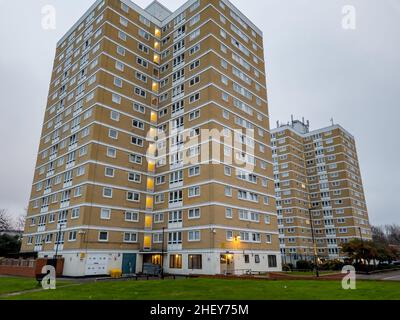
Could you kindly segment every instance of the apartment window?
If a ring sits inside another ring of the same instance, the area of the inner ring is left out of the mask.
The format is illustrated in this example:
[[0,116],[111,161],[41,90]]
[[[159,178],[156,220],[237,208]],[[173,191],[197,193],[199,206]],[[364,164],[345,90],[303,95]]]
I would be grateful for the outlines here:
[[200,117],[200,110],[198,110],[191,112],[189,115],[189,121],[192,121]]
[[118,36],[121,40],[126,41],[127,37],[126,33],[125,33],[121,31],[119,31]]
[[201,214],[200,209],[201,208],[195,208],[193,209],[189,209],[188,214],[188,218],[191,219],[199,219]]
[[121,102],[121,96],[120,96],[116,94],[112,94],[112,102],[118,104],[122,103]]
[[113,192],[111,188],[104,187],[103,190],[103,197],[108,198],[112,198],[112,196]]
[[134,90],[135,94],[145,98],[146,96],[146,92],[144,90],[137,87],[135,87]]
[[182,255],[177,254],[175,255],[170,255],[170,262],[169,267],[172,269],[182,269]]
[[125,232],[124,235],[124,242],[129,243],[136,243],[137,241],[137,233],[127,232]]
[[77,237],[77,231],[71,231],[70,233],[69,231],[68,240],[70,242],[76,241]]
[[156,233],[158,234],[153,234],[153,243],[163,243],[163,234],[161,233]]
[[138,56],[136,60],[137,64],[138,64],[145,68],[148,68],[148,62],[145,60],[139,57]]
[[201,47],[200,48],[200,44],[197,44],[195,45],[189,49],[189,54],[192,55],[199,51]]
[[202,255],[190,255],[192,254],[188,255],[188,269],[193,270],[198,270],[202,269]]
[[122,79],[117,77],[114,77],[114,85],[118,87],[122,88],[123,84]]
[[135,192],[132,192],[128,191],[127,194],[127,200],[133,202],[139,202],[140,200],[140,194]]
[[170,232],[168,235],[168,244],[172,245],[175,244],[181,244],[182,242],[182,232]]
[[110,220],[111,216],[111,209],[102,208],[101,211],[100,218],[103,220]]
[[151,25],[150,21],[146,18],[141,15],[139,17],[139,21],[148,27],[152,26]]
[[232,241],[233,239],[233,231],[229,230],[227,231],[226,232],[226,238],[228,241]]
[[277,260],[276,255],[268,255],[268,267],[271,268],[276,268],[277,266]]
[[156,179],[156,185],[161,185],[165,183],[165,176],[158,176]]
[[222,52],[226,54],[227,52],[227,47],[224,45],[222,43],[220,47]]
[[138,164],[142,164],[142,156],[134,154],[130,154],[129,157],[129,161],[132,163]]
[[149,53],[149,48],[141,43],[138,44],[138,49],[143,52],[147,54]]
[[118,134],[117,130],[111,129],[109,129],[109,137],[112,139],[116,139],[118,138]]
[[119,46],[117,46],[117,53],[122,56],[125,56],[125,49],[123,47]]
[[116,61],[115,68],[120,71],[124,71],[124,64],[122,62]]
[[142,147],[143,147],[143,139],[142,139],[138,137],[131,137],[131,143],[137,146]]
[[196,61],[191,63],[189,67],[190,71],[191,71],[196,68],[200,66],[200,60],[196,60]]
[[192,103],[198,101],[200,98],[200,93],[196,93],[192,95],[191,95],[189,99],[189,102]]
[[143,81],[145,83],[147,83],[147,76],[146,76],[143,74],[139,72],[136,72],[135,75],[137,79]]
[[200,166],[197,166],[189,168],[189,177],[192,177],[200,175]]
[[232,188],[227,186],[224,188],[224,190],[225,196],[232,197]]
[[75,188],[74,191],[74,196],[75,198],[78,197],[82,196],[82,188],[83,187],[79,186]]
[[115,121],[119,121],[120,117],[120,116],[119,112],[115,111],[111,111],[110,115],[110,119],[114,120]]
[[198,186],[194,187],[189,187],[188,197],[190,198],[195,197],[201,196],[200,195],[200,187]]
[[[71,215],[71,219],[75,219],[79,218],[80,214],[80,208],[73,208],[72,211]],[[49,223],[51,222],[49,218]],[[54,216],[53,214],[53,218],[54,220]],[[54,222],[54,221],[55,220],[51,221]]]
[[196,230],[197,231],[189,231],[188,234],[188,240],[189,242],[193,242],[200,241],[201,239],[201,235],[200,231]]
[[181,210],[176,210],[178,211],[173,211],[169,212],[168,221],[170,223],[179,223],[183,221],[183,217],[182,212]]
[[226,208],[225,210],[225,214],[226,218],[231,219],[233,218],[233,209],[231,208]]
[[115,158],[116,156],[116,149],[112,148],[107,148],[107,156],[111,158]]
[[127,211],[125,213],[125,221],[132,222],[138,222],[139,220],[139,214],[137,212]]
[[190,86],[192,86],[200,82],[200,76],[197,76],[193,78],[190,80]]
[[145,112],[145,107],[139,104],[135,103],[134,103],[133,107],[134,111],[140,112],[140,113],[144,114]]
[[227,35],[225,31],[222,29],[220,29],[220,34],[222,38],[226,39]]
[[108,240],[108,232],[106,231],[100,231],[99,234],[98,240],[101,242],[107,242]]
[[150,40],[150,36],[149,33],[148,33],[145,31],[141,29],[139,29],[139,35],[143,38],[147,40]]
[[139,183],[141,182],[141,175],[137,173],[130,173],[132,172],[128,173],[128,180],[132,182]]
[[232,172],[232,171],[231,167],[225,166],[224,169],[224,174],[227,176],[231,176]]
[[271,244],[272,242],[272,235],[268,234],[266,234],[266,243]]

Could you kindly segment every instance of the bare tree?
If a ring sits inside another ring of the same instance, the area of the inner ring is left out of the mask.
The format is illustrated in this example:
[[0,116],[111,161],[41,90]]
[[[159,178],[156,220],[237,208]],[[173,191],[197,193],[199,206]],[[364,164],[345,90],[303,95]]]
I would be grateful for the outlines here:
[[386,244],[388,243],[388,238],[383,227],[381,226],[372,226],[371,230],[372,232],[372,238],[375,243]]
[[26,215],[24,214],[19,215],[16,219],[15,224],[15,229],[18,231],[23,231],[25,227]]
[[12,221],[10,217],[5,209],[0,209],[0,231],[3,231],[11,229],[12,225]]
[[400,226],[398,225],[392,224],[394,225],[389,225],[385,226],[385,228],[388,240],[390,244],[395,245],[400,245]]

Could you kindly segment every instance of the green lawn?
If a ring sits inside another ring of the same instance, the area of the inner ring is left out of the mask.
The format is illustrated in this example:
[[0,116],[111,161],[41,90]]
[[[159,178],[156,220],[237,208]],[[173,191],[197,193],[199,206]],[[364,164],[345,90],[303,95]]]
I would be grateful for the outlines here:
[[[315,276],[315,271],[290,271],[286,272],[281,272],[284,274],[295,276],[295,275],[304,276],[311,276],[309,277]],[[339,271],[319,271],[319,274],[322,275],[337,274],[341,272]]]
[[[340,281],[315,281],[311,280],[273,281],[262,280],[258,281],[246,280],[189,279],[176,279],[178,280],[150,281],[115,281],[87,282],[75,286],[59,287],[55,290],[51,290],[22,294],[17,296],[7,297],[7,299],[40,300],[44,299],[55,300],[133,300],[195,300],[199,299],[210,300],[293,300],[297,299],[306,300],[361,300],[372,299],[381,300],[385,299],[400,300],[400,282],[358,281],[356,290],[342,290]],[[10,287],[11,280],[0,278],[0,289],[6,282]],[[25,288],[29,288],[28,283],[25,282]],[[31,279],[32,287],[36,285]]]
[[31,278],[27,278],[7,277],[0,277],[0,295],[3,294],[33,289],[38,288],[38,282]]

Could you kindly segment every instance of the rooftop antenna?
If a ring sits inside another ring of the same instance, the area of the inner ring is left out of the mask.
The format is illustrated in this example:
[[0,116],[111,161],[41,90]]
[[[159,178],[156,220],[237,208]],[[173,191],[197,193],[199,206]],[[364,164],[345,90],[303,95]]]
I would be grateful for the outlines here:
[[293,125],[294,120],[294,116],[292,114],[291,117],[291,121]]
[[334,125],[334,120],[333,116],[330,120],[332,125],[333,127]]

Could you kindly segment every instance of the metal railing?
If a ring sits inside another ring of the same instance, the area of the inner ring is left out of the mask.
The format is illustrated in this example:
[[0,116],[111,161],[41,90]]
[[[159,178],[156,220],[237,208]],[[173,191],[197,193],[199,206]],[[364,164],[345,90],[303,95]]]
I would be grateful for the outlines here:
[[0,258],[0,266],[4,266],[23,267],[35,267],[35,260],[33,259],[16,259],[4,258]]

